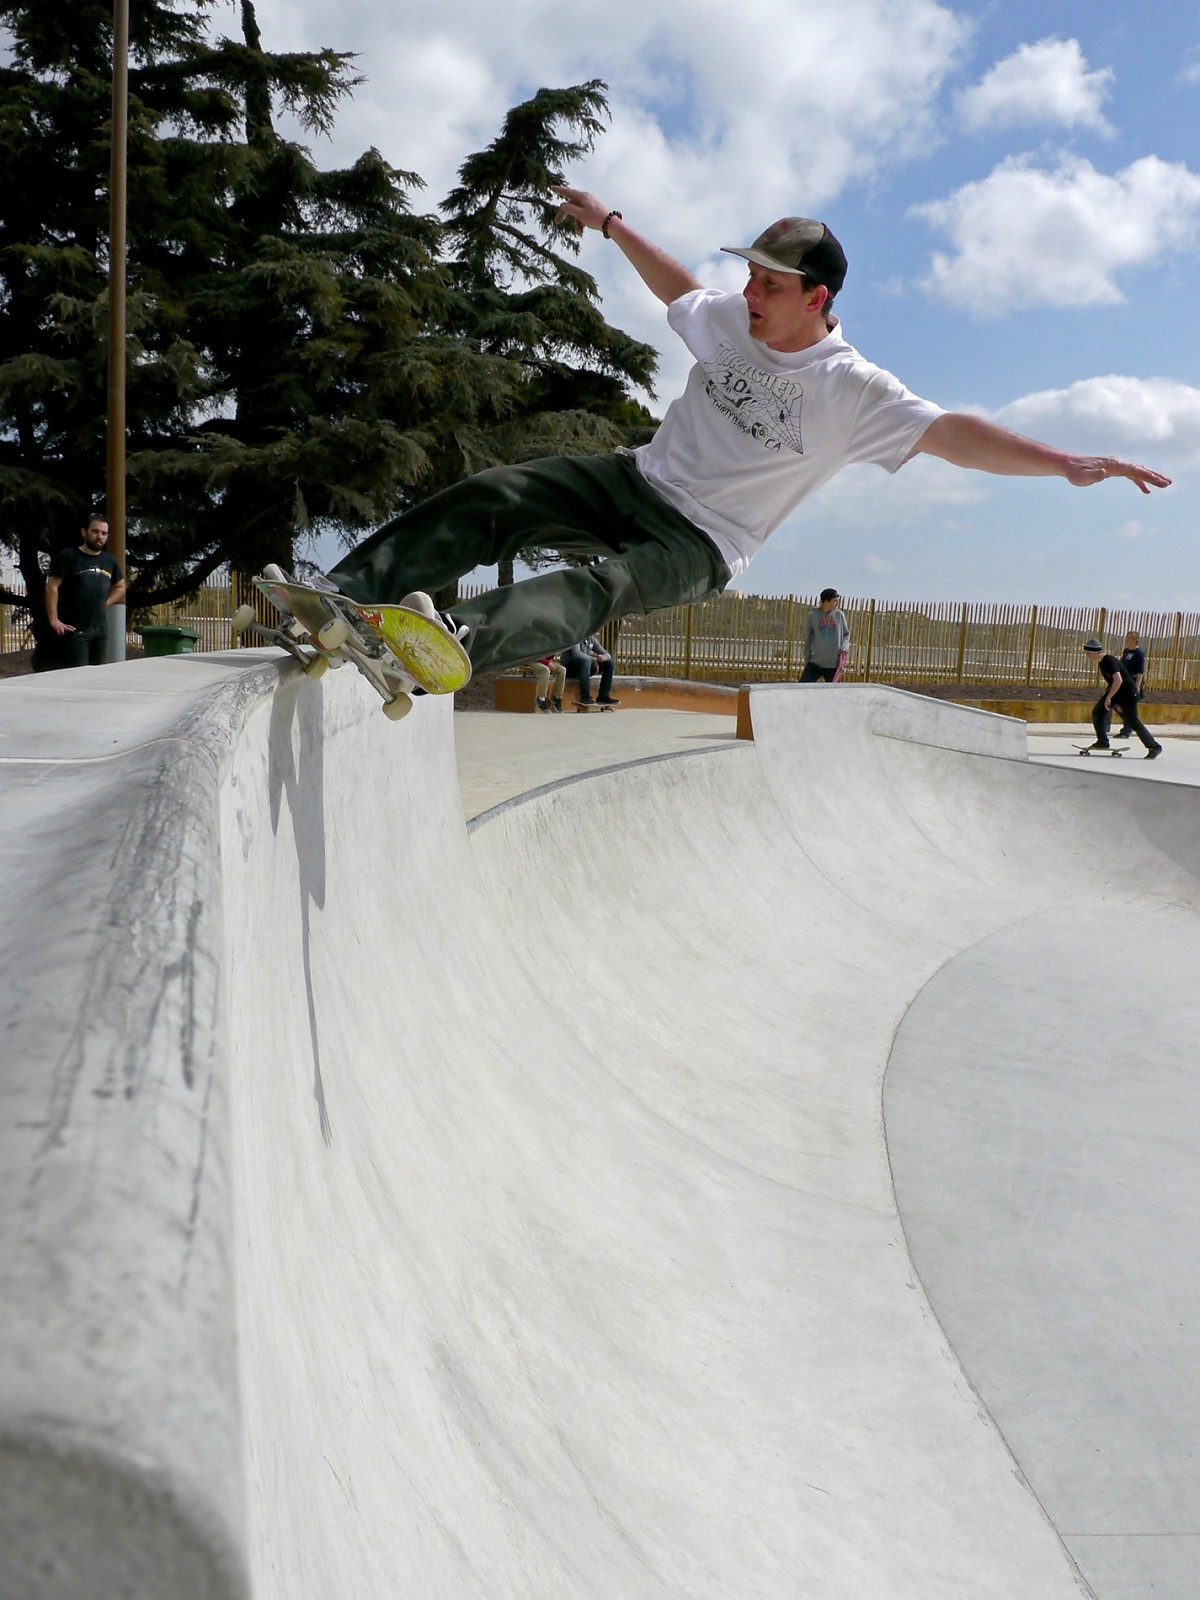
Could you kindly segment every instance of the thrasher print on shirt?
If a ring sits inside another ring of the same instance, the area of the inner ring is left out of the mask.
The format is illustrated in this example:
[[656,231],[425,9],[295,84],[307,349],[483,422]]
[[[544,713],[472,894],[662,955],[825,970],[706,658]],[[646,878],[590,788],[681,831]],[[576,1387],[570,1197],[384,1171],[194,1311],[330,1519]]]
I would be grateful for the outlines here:
[[740,431],[761,443],[764,449],[776,453],[788,450],[800,455],[804,454],[801,431],[802,385],[792,378],[768,373],[742,357],[729,345],[722,344],[715,359],[703,362],[705,392],[716,410],[731,420]]

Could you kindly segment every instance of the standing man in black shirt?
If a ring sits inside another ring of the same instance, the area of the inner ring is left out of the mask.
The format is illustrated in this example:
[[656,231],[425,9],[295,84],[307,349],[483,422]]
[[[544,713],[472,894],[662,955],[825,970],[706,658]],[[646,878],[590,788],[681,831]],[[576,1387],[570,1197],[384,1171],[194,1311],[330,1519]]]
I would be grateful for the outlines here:
[[101,513],[92,513],[81,531],[81,544],[58,551],[50,563],[45,590],[45,607],[50,630],[55,639],[55,658],[47,664],[56,668],[104,664],[107,654],[107,606],[121,601],[127,588],[118,563],[104,550],[109,536],[108,522]]
[[1106,685],[1105,691],[1092,709],[1092,722],[1097,739],[1090,749],[1110,750],[1109,734],[1112,710],[1114,704],[1124,719],[1123,725],[1136,735],[1146,748],[1146,759],[1155,759],[1163,749],[1141,722],[1132,674],[1115,655],[1106,653],[1099,639],[1090,638],[1083,647],[1086,655],[1097,665]]

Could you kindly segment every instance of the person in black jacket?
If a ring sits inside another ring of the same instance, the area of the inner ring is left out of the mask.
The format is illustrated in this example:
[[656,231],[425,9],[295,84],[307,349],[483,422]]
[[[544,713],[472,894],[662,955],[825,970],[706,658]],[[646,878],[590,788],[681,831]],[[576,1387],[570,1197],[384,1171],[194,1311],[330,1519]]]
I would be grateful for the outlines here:
[[1138,710],[1137,694],[1132,674],[1119,658],[1107,652],[1097,638],[1089,638],[1083,648],[1088,658],[1095,662],[1105,682],[1105,689],[1093,708],[1092,719],[1096,740],[1090,749],[1107,750],[1111,748],[1109,739],[1112,711],[1114,704],[1124,720],[1123,725],[1140,740],[1146,749],[1146,759],[1155,759],[1162,751],[1162,747],[1142,724]]
[[[1125,637],[1125,647],[1120,655],[1126,678],[1132,678],[1136,699],[1140,702],[1144,699],[1145,654],[1140,646],[1139,635],[1134,631],[1128,631]],[[1131,735],[1133,729],[1123,724],[1113,737],[1126,738]]]

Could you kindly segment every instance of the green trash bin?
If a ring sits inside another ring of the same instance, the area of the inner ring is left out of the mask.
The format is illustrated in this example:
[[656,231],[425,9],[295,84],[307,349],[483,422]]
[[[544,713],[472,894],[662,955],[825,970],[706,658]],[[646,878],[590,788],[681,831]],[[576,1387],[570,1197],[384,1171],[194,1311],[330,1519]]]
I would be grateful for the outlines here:
[[153,657],[173,655],[192,652],[199,635],[197,631],[177,625],[149,625],[134,631],[142,638],[146,657]]

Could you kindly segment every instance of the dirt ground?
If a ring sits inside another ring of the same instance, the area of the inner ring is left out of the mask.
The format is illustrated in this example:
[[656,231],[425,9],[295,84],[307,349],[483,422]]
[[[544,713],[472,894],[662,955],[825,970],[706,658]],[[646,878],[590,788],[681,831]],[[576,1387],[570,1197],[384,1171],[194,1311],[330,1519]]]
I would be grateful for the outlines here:
[[496,674],[483,674],[474,679],[463,689],[457,692],[454,697],[454,711],[494,711]]
[[32,651],[25,650],[0,654],[0,678],[5,678],[23,675],[31,671],[31,663]]

